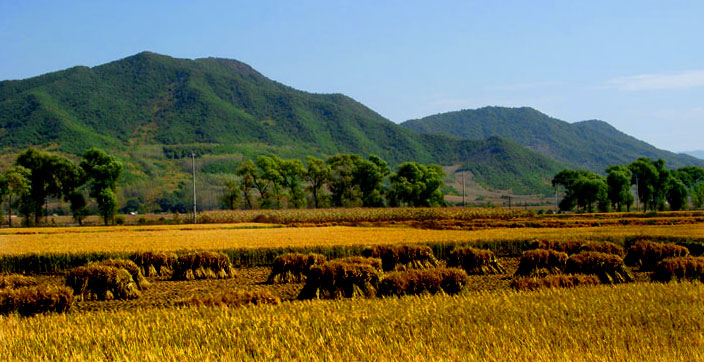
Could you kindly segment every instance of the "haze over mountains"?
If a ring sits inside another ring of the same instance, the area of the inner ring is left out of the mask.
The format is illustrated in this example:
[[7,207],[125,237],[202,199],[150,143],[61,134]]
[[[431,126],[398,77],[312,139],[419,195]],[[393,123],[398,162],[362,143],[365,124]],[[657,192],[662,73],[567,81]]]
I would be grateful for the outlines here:
[[694,150],[696,151],[692,151],[682,152],[684,153],[697,158],[704,160],[704,150]]
[[342,94],[315,94],[297,90],[267,78],[246,64],[234,60],[213,58],[190,60],[145,52],[92,68],[81,66],[28,79],[0,82],[0,142],[6,163],[12,158],[7,156],[30,146],[46,148],[72,155],[80,154],[89,147],[96,146],[115,154],[127,164],[127,184],[147,180],[173,186],[186,170],[179,158],[195,150],[200,156],[201,171],[212,175],[233,171],[241,159],[271,152],[282,157],[326,156],[342,152],[379,155],[394,165],[404,161],[460,165],[473,173],[475,180],[493,189],[511,189],[516,192],[550,192],[550,178],[563,167],[582,167],[601,172],[609,164],[630,162],[641,156],[666,159],[670,166],[704,165],[702,160],[657,149],[618,131],[604,122],[588,121],[571,124],[551,118],[533,109],[489,107],[473,111],[451,112],[397,125],[365,106]]

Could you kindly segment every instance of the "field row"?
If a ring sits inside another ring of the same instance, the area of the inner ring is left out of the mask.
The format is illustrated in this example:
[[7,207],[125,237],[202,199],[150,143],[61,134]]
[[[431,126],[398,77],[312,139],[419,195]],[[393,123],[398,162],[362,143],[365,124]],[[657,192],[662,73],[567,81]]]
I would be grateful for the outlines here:
[[0,354],[10,360],[63,359],[94,360],[251,360],[274,359],[325,360],[513,360],[687,361],[699,360],[704,349],[704,316],[701,312],[701,302],[704,298],[704,285],[697,283],[639,284],[588,287],[566,290],[546,289],[534,292],[497,291],[479,294],[474,292],[454,297],[438,296],[321,301],[245,307],[236,309],[199,307],[136,310],[113,312],[107,311],[38,316],[33,318],[0,317]]
[[[498,226],[515,223],[525,226],[559,226],[609,224],[623,223],[628,224],[667,224],[697,221],[704,222],[704,210],[697,210],[653,213],[631,212],[578,214],[555,214],[551,213],[538,214],[534,211],[525,209],[448,207],[446,208],[345,208],[323,209],[249,210],[231,210],[203,211],[198,213],[198,222],[208,224],[231,223],[270,223],[301,226],[310,225],[355,225],[367,223],[377,224],[406,223],[426,225],[439,221],[449,221],[467,226]],[[139,215],[119,215],[117,219],[121,225],[178,225],[191,224],[193,220],[192,214],[141,214]],[[71,216],[50,216],[39,221],[46,226],[66,226],[76,223]],[[89,216],[83,221],[86,226],[102,225],[102,219],[97,216]],[[18,225],[21,221],[17,219],[13,224]]]
[[244,229],[228,224],[209,224],[189,226],[155,226],[143,227],[28,229],[10,234],[0,235],[0,255],[15,255],[32,253],[43,254],[124,253],[142,251],[220,250],[235,249],[320,248],[393,244],[468,243],[517,242],[539,239],[559,241],[611,241],[621,244],[627,239],[637,238],[659,240],[704,240],[704,224],[656,225],[645,226],[639,225],[569,228],[497,228],[477,230],[439,230],[404,227],[319,227]]

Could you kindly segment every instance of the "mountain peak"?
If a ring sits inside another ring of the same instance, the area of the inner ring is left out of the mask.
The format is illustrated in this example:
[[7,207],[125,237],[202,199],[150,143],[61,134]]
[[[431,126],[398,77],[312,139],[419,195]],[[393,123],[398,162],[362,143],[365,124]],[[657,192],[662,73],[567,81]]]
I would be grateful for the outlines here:
[[620,132],[608,122],[596,119],[591,119],[593,120],[588,120],[580,121],[573,123],[574,126],[583,127],[587,127],[593,129],[599,129]]

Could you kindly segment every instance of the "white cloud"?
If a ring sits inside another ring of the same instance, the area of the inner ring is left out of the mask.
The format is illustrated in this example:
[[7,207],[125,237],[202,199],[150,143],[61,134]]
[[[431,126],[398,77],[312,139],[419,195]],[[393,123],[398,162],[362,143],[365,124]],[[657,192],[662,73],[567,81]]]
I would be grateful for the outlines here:
[[605,82],[605,87],[612,88],[627,91],[658,90],[679,89],[687,89],[691,88],[704,87],[704,70],[694,70],[674,73],[646,74],[613,78]]

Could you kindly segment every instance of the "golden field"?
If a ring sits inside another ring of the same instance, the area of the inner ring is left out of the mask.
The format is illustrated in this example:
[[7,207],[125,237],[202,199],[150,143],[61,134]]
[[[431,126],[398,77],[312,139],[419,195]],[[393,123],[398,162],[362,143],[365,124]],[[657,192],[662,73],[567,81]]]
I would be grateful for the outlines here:
[[[699,212],[649,215],[549,215],[495,214],[493,219],[449,209],[453,216],[420,210],[407,213],[417,219],[404,219],[406,210],[357,212],[345,217],[318,213],[293,214],[288,220],[267,216],[269,223],[242,223],[26,228],[0,229],[0,263],[5,272],[35,273],[41,283],[63,283],[66,269],[110,257],[128,258],[132,252],[148,251],[223,250],[240,265],[233,279],[180,281],[151,277],[152,286],[136,300],[77,301],[68,313],[22,317],[14,312],[0,317],[0,360],[183,360],[350,360],[373,361],[400,360],[562,361],[704,361],[704,283],[650,283],[648,273],[639,270],[636,283],[579,287],[570,289],[544,289],[532,292],[511,290],[509,284],[521,253],[532,240],[571,241],[613,241],[620,244],[639,238],[675,242],[693,241],[692,247],[704,242],[704,222]],[[296,301],[303,284],[266,284],[272,260],[286,249],[323,252],[330,258],[361,254],[362,247],[389,244],[427,244],[446,257],[445,249],[472,242],[483,248],[510,246],[511,252],[501,258],[508,270],[498,275],[473,275],[469,286],[457,296],[440,295],[390,298]],[[180,299],[192,296],[205,298],[230,289],[239,291],[268,290],[285,301],[281,304],[238,307],[178,307]]]
[[363,245],[457,242],[521,241],[537,239],[556,240],[611,240],[622,241],[627,237],[659,238],[704,239],[704,223],[671,225],[617,225],[563,228],[532,228],[528,227],[514,228],[489,228],[477,230],[442,230],[420,229],[406,226],[368,227],[333,226],[329,227],[274,227],[277,225],[247,224],[218,224],[94,227],[28,228],[0,229],[0,255],[13,255],[31,253],[67,253],[157,251],[175,251],[187,249],[277,248],[288,247],[319,247]]
[[588,287],[566,290],[551,289],[534,292],[499,291],[483,293],[466,293],[455,297],[439,296],[300,302],[230,309],[199,307],[108,312],[104,311],[20,318],[16,316],[0,317],[0,356],[8,360],[136,360],[153,361],[176,360],[341,360],[380,361],[395,360],[570,361],[695,361],[704,359],[704,286],[700,283],[673,283],[669,284],[636,284]]

